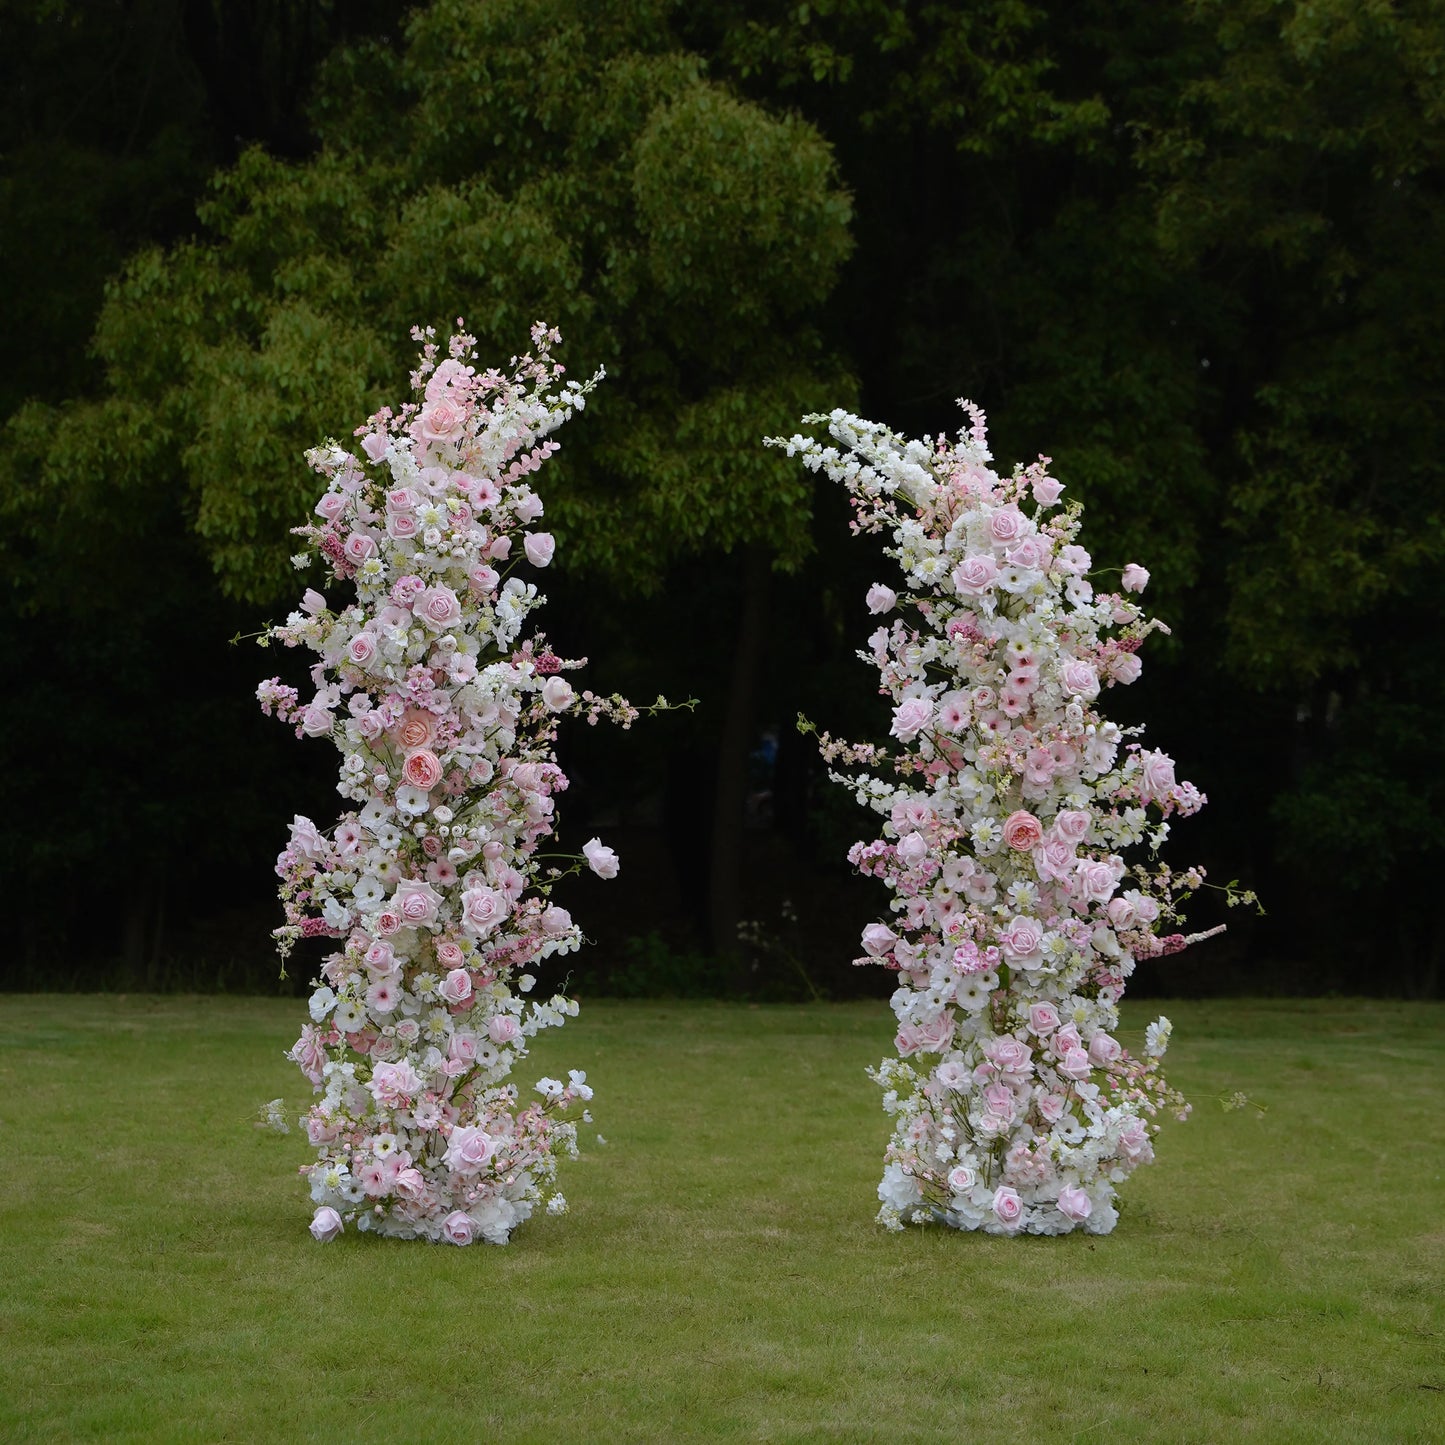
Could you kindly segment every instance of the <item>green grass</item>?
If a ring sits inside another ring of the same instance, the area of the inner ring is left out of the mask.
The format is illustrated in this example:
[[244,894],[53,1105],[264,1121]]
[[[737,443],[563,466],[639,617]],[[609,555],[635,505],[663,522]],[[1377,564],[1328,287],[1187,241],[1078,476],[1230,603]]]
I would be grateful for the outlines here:
[[[883,1054],[891,1030],[884,1003],[815,1007],[597,1003],[535,1050],[527,1078],[568,1065],[586,1067],[599,1095],[584,1157],[564,1175],[571,1214],[527,1223],[508,1248],[449,1248],[347,1237],[322,1248],[305,1233],[311,1210],[295,1171],[306,1145],[253,1128],[254,1108],[280,1093],[300,1106],[299,1076],[280,1056],[297,1032],[303,1005],[259,1000],[0,996],[0,1437],[9,1440],[632,1440],[1377,1442],[1445,1439],[1441,1219],[1445,1007],[1353,1002],[1173,1004],[1172,1079],[1198,1101],[1190,1124],[1167,1126],[1154,1164],[1125,1185],[1123,1219],[1112,1237],[1002,1240],[929,1229],[888,1236],[871,1223],[886,1123],[862,1068]],[[1264,1115],[1222,1112],[1210,1097],[1240,1088],[1269,1107]]]

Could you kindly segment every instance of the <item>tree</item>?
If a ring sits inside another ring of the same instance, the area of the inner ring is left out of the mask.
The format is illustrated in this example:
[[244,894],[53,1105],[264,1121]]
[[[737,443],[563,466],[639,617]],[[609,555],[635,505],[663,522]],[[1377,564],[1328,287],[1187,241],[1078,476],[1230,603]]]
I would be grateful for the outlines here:
[[[562,327],[576,364],[610,371],[607,404],[591,411],[559,468],[552,526],[576,565],[636,594],[655,589],[669,561],[719,551],[763,558],[748,568],[755,613],[769,566],[794,567],[807,551],[811,488],[755,445],[756,435],[851,389],[843,363],[826,347],[812,319],[848,252],[850,208],[826,142],[802,120],[771,114],[710,81],[668,30],[668,4],[441,0],[411,15],[398,48],[373,41],[342,49],[324,69],[312,108],[319,153],[291,162],[253,149],[215,179],[194,240],[136,256],[110,290],[93,342],[106,374],[102,395],[87,404],[25,407],[8,428],[7,508],[22,557],[51,499],[86,484],[96,466],[124,507],[180,506],[229,598],[262,606],[289,587],[288,529],[306,516],[308,482],[296,459],[316,435],[368,412],[408,325],[463,312],[484,349],[499,351],[540,316]],[[713,852],[713,942],[727,945],[737,910],[735,816],[740,810],[749,717],[732,708],[723,733]],[[756,629],[743,629],[741,670],[756,670]],[[105,438],[100,457],[79,440]]]

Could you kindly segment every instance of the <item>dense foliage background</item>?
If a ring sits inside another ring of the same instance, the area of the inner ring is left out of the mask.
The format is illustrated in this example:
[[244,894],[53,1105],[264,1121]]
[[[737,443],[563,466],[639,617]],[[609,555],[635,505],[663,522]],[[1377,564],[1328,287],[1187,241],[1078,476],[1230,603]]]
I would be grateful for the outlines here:
[[728,0],[439,0],[416,8],[372,0],[9,0],[0,97],[0,413],[0,572],[9,594],[0,860],[18,901],[3,976],[9,986],[273,987],[271,863],[293,811],[333,812],[328,760],[257,714],[251,690],[277,663],[234,637],[291,607],[288,532],[312,500],[301,450],[396,395],[416,321],[443,325],[458,314],[502,357],[539,315],[562,327],[572,370],[610,373],[548,477],[549,520],[560,541],[547,627],[603,689],[701,700],[628,736],[563,738],[576,784],[565,800],[563,842],[603,829],[625,860],[616,884],[579,880],[569,901],[603,945],[578,962],[581,991],[794,994],[884,987],[847,964],[882,891],[849,875],[842,853],[866,825],[831,789],[791,724],[801,709],[835,732],[879,732],[882,712],[853,653],[869,629],[861,593],[884,565],[847,533],[844,504],[756,443],[806,410],[845,403],[912,433],[955,429],[960,394],[985,405],[1001,459],[1052,455],[1056,474],[1087,503],[1090,546],[1103,565],[1142,561],[1172,638],[1151,643],[1142,684],[1113,697],[1212,799],[1170,847],[1260,891],[1270,914],[1136,978],[1140,990],[1441,993],[1441,942],[1430,899],[1445,853],[1439,648],[1445,353],[1445,12],[1427,0],[989,0],[776,4]]

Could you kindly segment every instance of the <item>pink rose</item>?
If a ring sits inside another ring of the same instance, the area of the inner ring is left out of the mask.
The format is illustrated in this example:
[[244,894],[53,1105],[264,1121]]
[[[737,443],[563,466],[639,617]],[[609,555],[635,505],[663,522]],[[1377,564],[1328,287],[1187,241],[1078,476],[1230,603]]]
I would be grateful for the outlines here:
[[438,963],[449,970],[460,967],[464,964],[465,956],[463,949],[453,940],[448,939],[437,942],[435,946],[435,952]]
[[993,1211],[998,1220],[1008,1229],[1016,1228],[1020,1221],[1023,1211],[1023,1205],[1020,1197],[1014,1189],[1005,1185],[996,1191],[992,1204]]
[[1047,546],[1036,536],[1026,536],[1007,552],[1006,559],[1010,566],[1033,570],[1042,568],[1048,556]]
[[359,566],[375,554],[377,550],[375,539],[369,534],[360,530],[352,532],[347,538],[343,547],[344,555],[349,562]]
[[1035,501],[1041,506],[1048,507],[1056,503],[1064,488],[1057,480],[1046,476],[1042,476],[1033,478],[1032,485],[1032,490]]
[[346,497],[341,492],[327,492],[318,502],[314,510],[329,522],[335,522],[340,515],[346,510]]
[[1086,661],[1078,659],[1072,659],[1063,666],[1060,676],[1064,689],[1073,694],[1091,700],[1098,695],[1100,688],[1098,676],[1094,667]]
[[1053,827],[1059,836],[1074,844],[1081,842],[1090,831],[1092,820],[1088,812],[1081,810],[1062,810],[1055,817]]
[[1029,851],[1035,847],[1042,841],[1043,829],[1038,819],[1031,813],[1025,810],[1018,810],[1011,814],[1003,823],[1003,839],[1008,847],[1018,852]]
[[555,549],[555,540],[551,534],[543,532],[526,535],[523,542],[523,549],[528,561],[539,569],[548,566],[553,557]]
[[1008,505],[999,508],[993,512],[989,519],[990,534],[994,542],[1000,544],[1010,544],[1019,540],[1025,533],[1025,519],[1015,506]]
[[1135,653],[1117,653],[1109,661],[1106,669],[1109,676],[1119,685],[1130,685],[1142,674],[1142,660]]
[[865,599],[869,612],[873,614],[879,614],[889,612],[897,603],[897,592],[879,583],[875,583],[869,588]]
[[1140,754],[1142,766],[1141,779],[1141,794],[1146,801],[1166,796],[1176,784],[1175,767],[1172,758],[1159,750]]
[[388,513],[386,520],[386,531],[388,536],[394,540],[405,540],[416,536],[420,529],[417,518],[409,511],[399,513]]
[[418,1075],[409,1061],[404,1059],[399,1062],[377,1064],[368,1087],[377,1103],[389,1107],[396,1107],[408,1105],[412,1098],[425,1090],[425,1081]]
[[487,596],[496,589],[500,581],[500,574],[493,568],[485,564],[479,564],[469,569],[468,578],[470,589],[479,596]]
[[1043,930],[1038,921],[1030,917],[1020,915],[1012,919],[1006,932],[1000,934],[1000,941],[1007,955],[1016,962],[1028,959],[1039,952],[1043,939]]
[[391,903],[404,925],[409,927],[428,926],[436,921],[438,910],[443,900],[430,883],[421,880],[404,879],[397,884]]
[[927,1023],[916,1025],[916,1032],[919,1051],[929,1053],[943,1053],[951,1047],[954,1034],[954,1016],[950,1010],[944,1010],[939,1016]]
[[599,838],[594,838],[584,844],[583,852],[589,866],[596,875],[605,880],[616,877],[620,867],[619,859],[613,849],[602,844]]
[[418,496],[410,487],[393,488],[386,493],[385,506],[388,511],[395,512],[410,512],[415,510],[419,502]]
[[1122,585],[1125,591],[1136,593],[1142,593],[1150,579],[1150,572],[1138,564],[1130,563],[1123,569]]
[[418,599],[414,609],[415,615],[427,627],[439,631],[452,626],[461,619],[461,611],[459,601],[455,593],[445,586],[433,586],[425,590]]
[[372,660],[376,652],[375,638],[370,632],[364,631],[352,637],[347,647],[347,654],[350,661],[359,666],[364,666]]
[[392,945],[383,940],[375,940],[368,947],[363,956],[363,961],[369,971],[376,974],[391,974],[395,965],[395,957]]
[[443,775],[442,765],[434,753],[427,749],[423,748],[408,753],[402,768],[402,777],[407,784],[428,792],[440,782]]
[[1029,1007],[1029,1028],[1037,1036],[1045,1036],[1057,1029],[1060,1021],[1057,1010],[1053,1004],[1048,1002],[1038,1002]]
[[457,1005],[465,1002],[472,997],[473,988],[471,976],[466,969],[458,967],[453,969],[447,974],[438,987],[438,993],[448,1005]]
[[1122,930],[1130,928],[1137,920],[1137,913],[1133,904],[1125,897],[1115,897],[1109,902],[1106,912],[1110,922],[1116,928]]
[[1023,1074],[1030,1071],[1032,1052],[1028,1046],[1010,1036],[1002,1036],[989,1041],[984,1050],[986,1057],[1001,1073]]
[[1119,1139],[1120,1150],[1132,1161],[1146,1163],[1153,1159],[1153,1150],[1149,1139],[1147,1126],[1142,1120],[1136,1119],[1131,1121],[1121,1133]]
[[1077,861],[1074,877],[1074,897],[1086,903],[1106,903],[1116,890],[1117,880],[1113,867],[1106,862],[1085,858]]
[[948,1173],[947,1180],[950,1189],[956,1194],[965,1194],[972,1190],[978,1182],[976,1170],[969,1166],[963,1165],[957,1165]]
[[420,415],[417,424],[421,440],[431,443],[446,442],[462,428],[465,418],[462,409],[443,396],[425,408]]
[[454,1129],[450,1137],[445,1157],[446,1165],[456,1174],[473,1175],[481,1171],[493,1158],[497,1152],[496,1143],[482,1128],[473,1126],[464,1126]]
[[398,1173],[395,1183],[395,1191],[399,1197],[412,1201],[420,1200],[426,1193],[426,1179],[415,1167],[405,1167]]
[[1090,1042],[1088,1050],[1089,1057],[1094,1064],[1102,1067],[1117,1060],[1123,1051],[1117,1041],[1110,1035],[1100,1032]]
[[898,935],[885,924],[875,922],[869,925],[863,930],[862,939],[863,948],[868,955],[876,958],[888,954],[898,939]]
[[338,1212],[330,1206],[321,1206],[316,1210],[309,1228],[314,1238],[319,1242],[328,1242],[342,1233],[344,1227],[342,1219]]
[[908,867],[914,867],[928,857],[929,850],[927,840],[919,832],[909,832],[900,839],[897,846],[898,858]]
[[922,729],[928,726],[933,716],[933,705],[924,697],[912,697],[904,700],[894,711],[893,723],[890,729],[891,734],[904,743],[912,741]]
[[1047,881],[1064,882],[1071,877],[1076,859],[1075,849],[1068,841],[1050,832],[1033,854],[1035,867],[1041,880]]
[[369,459],[374,463],[380,463],[384,458],[389,446],[389,437],[383,432],[369,432],[362,440],[362,447]]
[[574,699],[575,694],[569,683],[562,677],[552,676],[544,684],[541,691],[544,704],[549,711],[560,713],[570,706]]
[[442,1233],[447,1242],[459,1246],[466,1246],[472,1242],[474,1229],[473,1222],[467,1214],[460,1210],[455,1210],[442,1221]]
[[1063,1052],[1058,1066],[1059,1072],[1068,1078],[1078,1081],[1087,1080],[1091,1071],[1089,1058],[1084,1048],[1075,1046]]
[[1079,1223],[1088,1218],[1091,1212],[1092,1204],[1088,1194],[1078,1185],[1066,1185],[1059,1193],[1057,1204],[1060,1213],[1072,1222]]
[[512,1043],[521,1037],[521,1029],[516,1018],[509,1014],[497,1014],[489,1021],[487,1029],[488,1035],[493,1043],[503,1045]]
[[304,710],[301,722],[302,731],[308,736],[317,737],[328,736],[332,730],[334,719],[332,712],[321,704],[314,702]]
[[461,899],[461,919],[464,930],[474,938],[484,937],[505,919],[510,911],[508,903],[503,895],[486,886],[475,886],[464,890]]
[[435,736],[435,723],[432,715],[428,712],[418,709],[411,709],[406,712],[396,730],[396,739],[405,750],[411,751],[427,747]]
[[555,904],[545,909],[541,916],[541,922],[544,933],[550,936],[556,936],[567,932],[572,926],[572,919],[570,913],[565,909]]
[[994,586],[998,576],[998,565],[992,556],[983,555],[967,558],[954,569],[951,575],[955,590],[962,595],[980,596]]
[[464,1067],[475,1063],[480,1042],[475,1032],[469,1029],[458,1029],[452,1036],[448,1044],[448,1058]]

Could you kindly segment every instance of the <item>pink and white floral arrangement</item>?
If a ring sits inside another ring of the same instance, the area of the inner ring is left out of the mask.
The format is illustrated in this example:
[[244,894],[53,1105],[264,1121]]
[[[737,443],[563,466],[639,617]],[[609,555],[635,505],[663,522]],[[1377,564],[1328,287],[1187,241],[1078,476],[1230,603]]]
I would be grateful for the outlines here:
[[[871,1071],[894,1123],[882,1184],[880,1222],[892,1229],[932,1221],[999,1234],[1109,1232],[1117,1221],[1114,1187],[1152,1156],[1159,1112],[1190,1110],[1159,1071],[1171,1025],[1162,1017],[1135,1055],[1117,1040],[1118,1002],[1137,961],[1176,951],[1210,934],[1160,936],[1203,870],[1173,871],[1155,857],[1173,817],[1194,814],[1206,800],[1162,751],[1148,750],[1100,712],[1101,693],[1139,678],[1139,645],[1163,624],[1147,619],[1133,598],[1149,581],[1142,566],[1125,566],[1116,589],[1096,591],[1090,555],[1078,542],[1081,506],[1058,506],[1063,487],[1047,473],[1048,458],[1003,478],[991,468],[983,413],[962,401],[970,423],[955,440],[912,441],[840,410],[804,419],[825,426],[836,447],[802,435],[767,440],[848,489],[857,533],[890,532],[903,584],[871,586],[866,606],[883,620],[859,656],[879,668],[881,692],[891,699],[893,748],[819,738],[833,778],[884,819],[880,838],[853,846],[849,861],[892,889],[892,921],[866,927],[859,962],[895,971],[896,1054]],[[1126,863],[1125,850],[1147,844],[1147,861]]]
[[[579,947],[582,932],[548,894],[562,871],[537,851],[554,830],[554,800],[569,782],[553,756],[558,720],[567,713],[629,725],[638,713],[624,699],[574,691],[565,674],[586,662],[558,657],[540,632],[520,638],[529,614],[545,600],[526,573],[550,564],[554,538],[534,526],[544,511],[530,478],[559,445],[548,435],[582,407],[596,382],[558,384],[563,369],[549,355],[559,333],[538,324],[530,353],[504,373],[475,367],[475,339],[458,330],[442,355],[431,330],[412,332],[422,347],[409,404],[371,416],[354,451],[331,440],[306,455],[327,484],[296,566],[321,558],[332,583],[354,586],[355,600],[332,603],[308,588],[299,610],[262,637],[315,652],[309,699],[274,677],[257,688],[262,707],[311,737],[331,739],[342,754],[337,791],[353,806],[327,831],[298,815],[277,864],[287,923],[276,931],[283,960],[299,937],[336,939],[310,1003],[310,1021],[289,1054],[320,1095],[303,1122],[318,1158],[306,1169],[316,1207],[310,1232],[325,1242],[349,1225],[379,1234],[465,1244],[478,1237],[499,1244],[540,1205],[557,1214],[567,1207],[555,1184],[559,1155],[576,1156],[576,1115],[592,1094],[583,1072],[539,1081],[529,1099],[508,1079],[533,1035],[578,1013],[566,997],[530,1000],[535,962]],[[586,864],[604,879],[617,874],[617,856],[596,838],[583,848]]]

